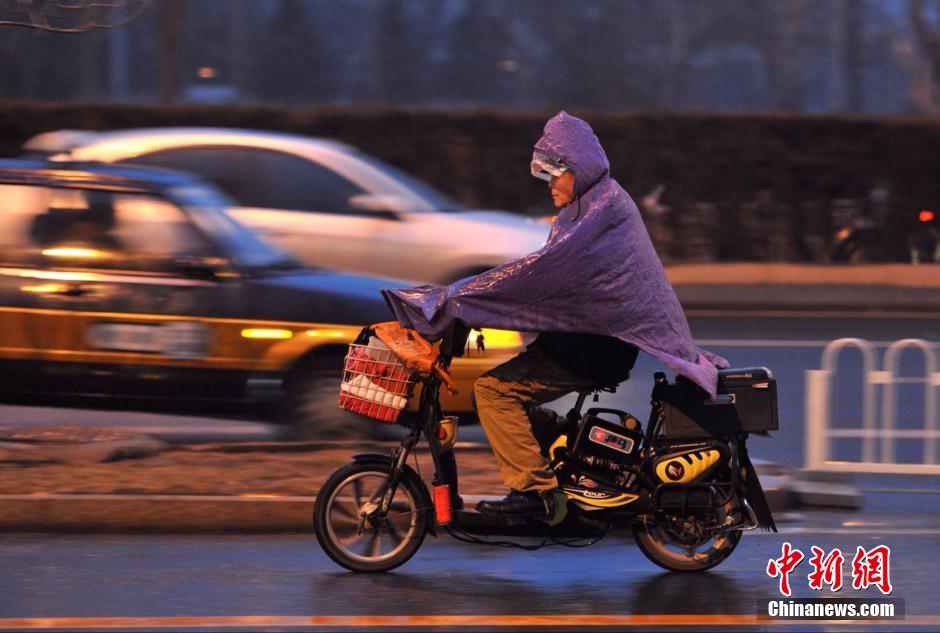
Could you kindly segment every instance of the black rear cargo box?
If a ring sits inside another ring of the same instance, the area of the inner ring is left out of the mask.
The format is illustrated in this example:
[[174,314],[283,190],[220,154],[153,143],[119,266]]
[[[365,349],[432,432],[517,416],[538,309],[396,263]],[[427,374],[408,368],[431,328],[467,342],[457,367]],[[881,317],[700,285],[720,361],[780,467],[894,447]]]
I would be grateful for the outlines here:
[[663,435],[672,438],[691,438],[744,433],[759,433],[778,430],[776,382],[770,370],[764,367],[730,369],[719,371],[718,394],[712,401],[707,393],[690,381],[680,377],[677,382],[666,386],[664,400]]

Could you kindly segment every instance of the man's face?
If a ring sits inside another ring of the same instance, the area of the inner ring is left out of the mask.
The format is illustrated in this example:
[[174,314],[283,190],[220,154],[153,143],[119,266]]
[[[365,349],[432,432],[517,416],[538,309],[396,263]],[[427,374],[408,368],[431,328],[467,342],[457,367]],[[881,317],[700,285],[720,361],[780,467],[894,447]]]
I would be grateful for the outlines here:
[[559,176],[552,178],[549,182],[549,187],[554,204],[556,208],[561,208],[571,203],[574,199],[574,185],[575,179],[574,174],[570,169]]

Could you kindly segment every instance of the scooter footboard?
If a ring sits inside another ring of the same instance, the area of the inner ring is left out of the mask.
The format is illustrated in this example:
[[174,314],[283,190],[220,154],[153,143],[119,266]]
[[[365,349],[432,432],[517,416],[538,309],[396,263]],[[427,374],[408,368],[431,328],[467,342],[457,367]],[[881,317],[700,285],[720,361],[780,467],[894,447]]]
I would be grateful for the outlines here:
[[609,527],[607,523],[592,520],[572,511],[562,522],[553,526],[533,518],[519,515],[486,514],[471,510],[461,510],[456,512],[453,527],[467,534],[478,536],[527,537],[538,538],[592,538],[603,535]]

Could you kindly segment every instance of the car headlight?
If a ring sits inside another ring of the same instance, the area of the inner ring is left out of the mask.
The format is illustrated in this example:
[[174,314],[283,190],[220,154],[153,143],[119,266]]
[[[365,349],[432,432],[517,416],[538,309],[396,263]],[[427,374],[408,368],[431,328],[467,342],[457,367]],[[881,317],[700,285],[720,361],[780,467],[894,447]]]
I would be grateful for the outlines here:
[[275,328],[248,328],[241,330],[241,336],[244,338],[255,339],[288,339],[293,336],[293,332],[290,330]]

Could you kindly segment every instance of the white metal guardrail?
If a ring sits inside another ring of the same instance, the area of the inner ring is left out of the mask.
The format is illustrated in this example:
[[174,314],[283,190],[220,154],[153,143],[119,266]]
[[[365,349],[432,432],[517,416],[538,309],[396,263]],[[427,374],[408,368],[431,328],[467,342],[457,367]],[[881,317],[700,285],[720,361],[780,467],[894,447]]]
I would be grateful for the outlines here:
[[[821,369],[806,371],[805,418],[805,444],[806,468],[813,470],[872,473],[909,474],[940,474],[937,447],[939,436],[937,413],[937,390],[940,386],[937,345],[921,339],[904,339],[892,343],[885,352],[883,368],[877,369],[878,352],[873,344],[863,339],[845,338],[835,340],[828,344],[822,354]],[[861,425],[853,428],[832,428],[833,385],[839,355],[846,348],[856,348],[861,352],[863,375],[861,411]],[[908,383],[924,384],[923,428],[897,428],[897,385]],[[861,460],[856,462],[831,460],[832,443],[840,438],[862,438]],[[922,463],[900,463],[896,461],[895,439],[920,439],[923,443]],[[901,353],[908,349],[919,349],[924,356],[925,373],[918,377],[898,376]],[[879,391],[881,398],[880,412],[877,406]]]

